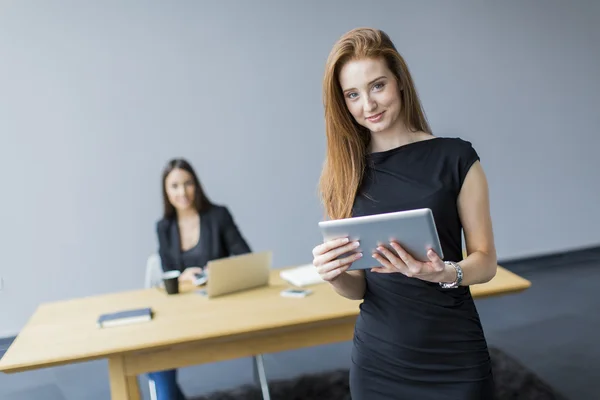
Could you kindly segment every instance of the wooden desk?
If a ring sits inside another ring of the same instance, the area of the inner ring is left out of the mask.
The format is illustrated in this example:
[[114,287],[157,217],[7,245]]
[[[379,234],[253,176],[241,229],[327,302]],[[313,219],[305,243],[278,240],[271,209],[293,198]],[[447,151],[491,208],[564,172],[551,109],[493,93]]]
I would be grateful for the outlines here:
[[[154,371],[313,346],[351,340],[360,302],[347,300],[338,295],[326,284],[314,286],[312,295],[302,299],[281,297],[278,293],[289,285],[279,278],[279,270],[273,270],[270,286],[209,300],[191,291],[170,297],[158,289],[138,290],[69,300],[40,305],[6,353],[0,361],[0,371],[11,373],[108,357],[112,400],[140,400],[137,375]],[[151,322],[98,330],[95,322],[99,314],[131,308],[151,306],[156,316]],[[530,286],[530,282],[500,267],[496,276],[490,283],[472,286],[473,297],[492,296],[522,291]]]

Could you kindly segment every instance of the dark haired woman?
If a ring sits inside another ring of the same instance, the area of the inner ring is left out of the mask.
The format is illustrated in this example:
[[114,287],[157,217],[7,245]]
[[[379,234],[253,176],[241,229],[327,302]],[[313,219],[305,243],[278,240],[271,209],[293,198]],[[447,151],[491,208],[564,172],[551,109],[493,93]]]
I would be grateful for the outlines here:
[[[157,232],[161,262],[164,271],[177,270],[181,272],[180,281],[188,280],[193,282],[196,274],[202,272],[208,261],[251,252],[250,248],[236,225],[230,212],[226,207],[211,203],[204,192],[195,172],[189,162],[183,159],[172,159],[165,168],[162,179],[164,210],[163,218],[157,222]],[[181,400],[186,399],[177,383],[176,369],[150,373],[149,377],[155,382],[157,400]]]

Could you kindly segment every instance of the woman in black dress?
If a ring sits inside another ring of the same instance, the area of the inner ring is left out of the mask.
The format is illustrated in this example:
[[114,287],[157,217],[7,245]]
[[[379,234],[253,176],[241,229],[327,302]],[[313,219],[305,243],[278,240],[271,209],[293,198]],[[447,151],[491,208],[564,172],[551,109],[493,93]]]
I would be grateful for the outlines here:
[[[361,254],[355,251],[359,244],[342,238],[326,242],[315,247],[313,263],[321,275],[340,295],[352,299],[363,299],[355,328],[350,375],[352,400],[404,399],[417,400],[489,400],[495,395],[487,342],[468,286],[492,280],[496,272],[496,257],[489,206],[487,182],[477,153],[469,142],[456,138],[441,138],[432,135],[407,66],[387,35],[379,30],[361,28],[347,32],[334,46],[329,56],[323,84],[327,141],[326,160],[320,182],[321,193],[327,217],[336,219],[429,207],[433,212],[445,259],[441,260],[431,249],[428,263],[416,261],[396,243],[389,243],[395,254],[381,246],[375,254]],[[347,272],[352,262],[362,256],[373,257],[373,269]],[[461,234],[464,230],[467,257],[463,259]],[[354,254],[339,261],[335,258],[350,251]]]

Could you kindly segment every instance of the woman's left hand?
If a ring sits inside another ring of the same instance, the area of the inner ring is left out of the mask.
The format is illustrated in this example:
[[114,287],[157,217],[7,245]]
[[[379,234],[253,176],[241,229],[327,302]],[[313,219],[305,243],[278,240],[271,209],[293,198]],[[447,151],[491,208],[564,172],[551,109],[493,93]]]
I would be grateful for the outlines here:
[[384,273],[393,273],[398,272],[410,277],[432,282],[438,282],[453,281],[452,277],[448,277],[447,267],[434,250],[430,249],[427,254],[429,261],[423,262],[415,259],[396,242],[392,241],[390,245],[396,252],[398,256],[383,246],[379,246],[377,249],[380,253],[374,252],[373,258],[382,263],[380,267],[371,268],[371,272]]

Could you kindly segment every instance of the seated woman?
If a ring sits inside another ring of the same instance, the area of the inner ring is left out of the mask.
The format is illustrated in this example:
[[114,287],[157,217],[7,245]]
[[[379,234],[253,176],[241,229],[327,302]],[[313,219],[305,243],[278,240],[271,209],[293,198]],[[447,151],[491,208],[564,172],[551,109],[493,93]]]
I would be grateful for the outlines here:
[[[202,272],[208,261],[251,252],[250,248],[238,229],[227,207],[212,204],[205,194],[191,165],[185,159],[172,159],[165,168],[162,176],[164,211],[164,216],[157,224],[157,231],[159,246],[159,253],[164,271],[175,270],[181,271],[180,280],[195,281],[195,274]],[[159,371],[148,374],[155,383],[158,400],[184,400],[185,398],[177,382],[176,370]]]

